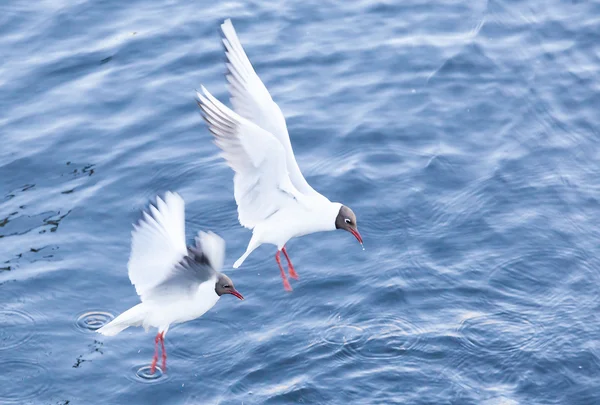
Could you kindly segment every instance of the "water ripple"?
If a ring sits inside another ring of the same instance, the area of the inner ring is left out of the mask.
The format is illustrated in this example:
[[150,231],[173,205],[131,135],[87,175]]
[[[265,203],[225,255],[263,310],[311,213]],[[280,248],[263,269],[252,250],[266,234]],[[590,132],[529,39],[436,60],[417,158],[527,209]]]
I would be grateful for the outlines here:
[[462,336],[462,343],[466,349],[471,350],[476,349],[491,353],[507,354],[526,349],[539,344],[539,340],[541,328],[522,315],[516,313],[502,312],[492,314],[487,314],[477,315],[464,320],[459,327],[459,331]]
[[0,325],[3,325],[0,329],[0,350],[3,350],[16,347],[25,343],[31,338],[36,326],[33,318],[27,313],[15,310],[2,310],[0,313]]
[[129,371],[125,376],[131,381],[146,384],[162,383],[166,382],[169,378],[168,373],[163,373],[163,371],[157,364],[154,375],[151,372],[151,365],[145,365],[143,366],[135,366],[129,369]]
[[[538,297],[543,296],[550,298],[551,290],[556,286],[560,284],[565,274],[560,272],[545,272],[541,278],[539,270],[544,268],[548,256],[554,259],[557,264],[565,260],[563,258],[565,252],[547,252],[539,251],[524,252],[503,261],[490,271],[488,278],[488,282],[498,292],[528,300],[532,300]],[[568,270],[564,267],[563,271]]]
[[390,317],[383,317],[361,325],[364,327],[366,337],[363,343],[356,351],[359,356],[366,359],[390,359],[404,355],[409,351],[418,347],[420,342],[423,331],[416,325],[405,319],[398,317],[394,318]]
[[89,311],[91,312],[86,312],[78,316],[76,320],[75,325],[79,330],[86,332],[94,332],[100,328],[114,319],[114,315],[108,312],[98,311]]
[[10,403],[23,404],[35,398],[41,399],[45,398],[45,394],[49,387],[48,370],[40,364],[30,360],[9,360],[7,361],[0,361],[0,369],[4,371],[0,375],[0,402],[4,404]]
[[[167,349],[172,356],[188,360],[198,360],[220,356],[226,353],[228,357],[234,356],[238,352],[242,350],[242,339],[239,339],[243,333],[242,329],[235,323],[217,318],[203,318],[196,322],[192,325],[186,324],[177,325],[170,330],[169,335],[172,339],[173,348],[171,350]],[[225,335],[228,339],[222,339]]]
[[325,330],[321,339],[328,344],[332,345],[336,345],[356,344],[364,339],[365,330],[359,326],[351,325],[335,325]]

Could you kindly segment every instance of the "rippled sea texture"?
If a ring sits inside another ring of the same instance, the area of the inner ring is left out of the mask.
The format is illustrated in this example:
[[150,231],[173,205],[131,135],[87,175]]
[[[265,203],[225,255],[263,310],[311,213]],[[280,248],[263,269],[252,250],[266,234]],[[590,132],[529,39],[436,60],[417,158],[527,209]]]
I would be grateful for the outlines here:
[[[263,2],[42,0],[35,2],[5,0],[0,9],[0,404],[484,404],[600,404],[599,247],[600,3],[589,1],[299,1]],[[291,294],[284,292],[270,245],[259,248],[237,271],[230,268],[244,250],[251,233],[238,225],[230,170],[219,157],[194,103],[194,90],[202,84],[227,103],[224,58],[217,25],[230,16],[252,62],[286,116],[297,158],[309,182],[332,200],[346,203],[357,213],[366,248],[364,253],[349,233],[323,233],[292,240],[287,247],[301,278]],[[109,339],[92,331],[139,300],[127,277],[131,225],[151,198],[170,189],[185,197],[188,239],[199,229],[215,230],[228,241],[226,270],[247,300],[223,299],[204,318],[172,328],[166,338],[169,372],[151,381],[143,377],[153,353],[153,335],[134,328]]]

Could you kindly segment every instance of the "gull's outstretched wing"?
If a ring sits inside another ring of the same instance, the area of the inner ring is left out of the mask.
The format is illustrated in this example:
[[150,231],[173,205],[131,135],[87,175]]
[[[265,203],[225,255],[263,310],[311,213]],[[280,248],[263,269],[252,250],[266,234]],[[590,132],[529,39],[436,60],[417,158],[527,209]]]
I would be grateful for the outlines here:
[[285,161],[290,180],[297,190],[306,195],[320,195],[306,181],[299,168],[294,155],[287,128],[285,119],[279,107],[273,100],[266,87],[256,73],[247,56],[240,42],[230,19],[226,19],[221,26],[224,36],[223,42],[226,50],[228,73],[227,77],[233,108],[236,113],[273,135],[281,144],[285,153]]
[[217,272],[222,268],[225,252],[225,243],[223,239],[214,233],[199,232],[195,240],[196,244],[188,249],[188,253],[172,269],[164,280],[146,292],[143,301],[171,303],[175,301],[192,299],[198,292],[201,284],[206,283],[210,284],[204,291],[210,291],[215,288],[215,284],[217,280]]
[[216,282],[216,272],[222,268],[225,252],[225,241],[214,233],[199,232],[195,239],[195,246],[188,248],[185,241],[185,205],[183,199],[176,193],[166,192],[164,200],[157,196],[156,204],[151,206],[144,212],[141,220],[135,225],[132,234],[132,247],[128,265],[129,277],[142,301],[170,302],[188,298],[197,292],[200,284],[207,281]]
[[167,192],[163,200],[157,196],[156,205],[150,205],[149,209],[143,213],[143,218],[135,225],[132,234],[131,252],[128,264],[128,272],[131,283],[135,286],[137,294],[144,300],[144,295],[151,289],[163,281],[173,269],[187,254],[187,249],[185,241],[185,216],[183,199],[177,193]]
[[305,198],[293,185],[288,175],[286,164],[285,152],[282,145],[272,134],[234,112],[220,102],[202,86],[203,94],[197,93],[199,105],[203,112],[203,116],[211,133],[215,136],[215,142],[222,150],[222,155],[230,167],[235,171],[234,182],[234,194],[238,209],[239,221],[244,227],[252,229],[259,223],[286,206],[299,203]]

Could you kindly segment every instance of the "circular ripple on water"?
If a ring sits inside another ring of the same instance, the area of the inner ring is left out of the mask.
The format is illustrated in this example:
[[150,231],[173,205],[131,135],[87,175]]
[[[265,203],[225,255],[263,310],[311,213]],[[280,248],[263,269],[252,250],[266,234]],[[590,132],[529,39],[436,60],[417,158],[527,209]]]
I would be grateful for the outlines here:
[[488,352],[499,353],[509,353],[526,348],[531,345],[539,334],[539,329],[532,323],[522,315],[514,313],[501,312],[495,314],[481,315],[469,318],[462,322],[459,331],[462,336],[461,342],[468,349],[478,348]]
[[338,324],[323,330],[320,335],[318,340],[323,344],[331,349],[335,360],[344,362],[355,357],[357,351],[363,346],[366,339],[365,330],[361,327],[355,325],[343,324]]
[[114,319],[114,317],[111,313],[107,312],[97,311],[91,311],[79,315],[77,319],[75,324],[77,328],[83,331],[88,332],[92,331],[93,332],[97,330]]
[[[127,374],[127,378],[132,381],[145,384],[162,383],[168,380],[168,374],[163,372],[162,368],[157,365],[154,374],[151,373],[151,365],[146,365],[142,366],[135,366],[131,368]],[[167,365],[168,368],[168,362]]]
[[[168,332],[173,337],[172,342],[173,349],[167,348],[168,353],[178,358],[187,359],[203,359],[218,356],[227,353],[228,357],[243,349],[243,340],[241,337],[244,332],[237,325],[227,321],[216,318],[206,318],[193,323],[188,323],[177,325]],[[173,333],[175,329],[177,332]]]
[[0,350],[13,348],[27,342],[31,337],[35,328],[35,321],[31,316],[24,312],[13,310],[0,310],[0,325],[3,325],[0,329]]
[[28,360],[9,360],[11,361],[0,362],[0,370],[3,370],[0,376],[0,383],[2,387],[0,390],[0,403],[4,404],[9,403],[14,403],[21,404],[27,401],[35,398],[44,399],[45,393],[49,387],[47,375],[48,371],[42,366]]
[[358,351],[363,358],[374,359],[388,359],[404,355],[408,351],[417,347],[420,341],[423,332],[414,324],[402,318],[387,318],[382,319],[375,319],[370,323],[363,326],[367,335]]
[[[541,294],[545,294],[550,286],[548,278],[540,279],[536,275],[532,270],[536,268],[546,268],[545,264],[540,262],[538,254],[524,253],[508,259],[499,264],[490,271],[488,281],[490,285],[500,291],[531,297]],[[542,252],[539,252],[539,256],[545,257]]]
[[332,345],[350,345],[359,344],[364,338],[365,331],[362,327],[351,325],[335,325],[325,330],[321,338],[325,343]]

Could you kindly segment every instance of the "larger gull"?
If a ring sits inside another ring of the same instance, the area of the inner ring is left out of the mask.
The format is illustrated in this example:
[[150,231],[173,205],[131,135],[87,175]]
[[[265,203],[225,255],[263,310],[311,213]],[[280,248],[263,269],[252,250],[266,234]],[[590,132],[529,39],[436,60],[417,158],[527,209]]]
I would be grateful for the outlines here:
[[317,232],[341,229],[352,233],[362,245],[362,238],[357,228],[356,216],[350,208],[337,202],[332,202],[309,185],[301,173],[295,158],[283,114],[254,70],[238,38],[230,19],[226,19],[221,26],[227,59],[229,90],[234,111],[220,102],[202,86],[202,94],[197,92],[198,102],[209,130],[215,137],[214,141],[222,150],[222,155],[234,172],[234,194],[237,205],[240,224],[254,232],[244,254],[232,266],[237,269],[251,253],[262,244],[274,244],[277,248],[275,258],[279,267],[285,290],[291,291],[291,287],[281,264],[280,251],[287,258],[289,277],[298,278],[285,247],[286,243],[293,238]]

